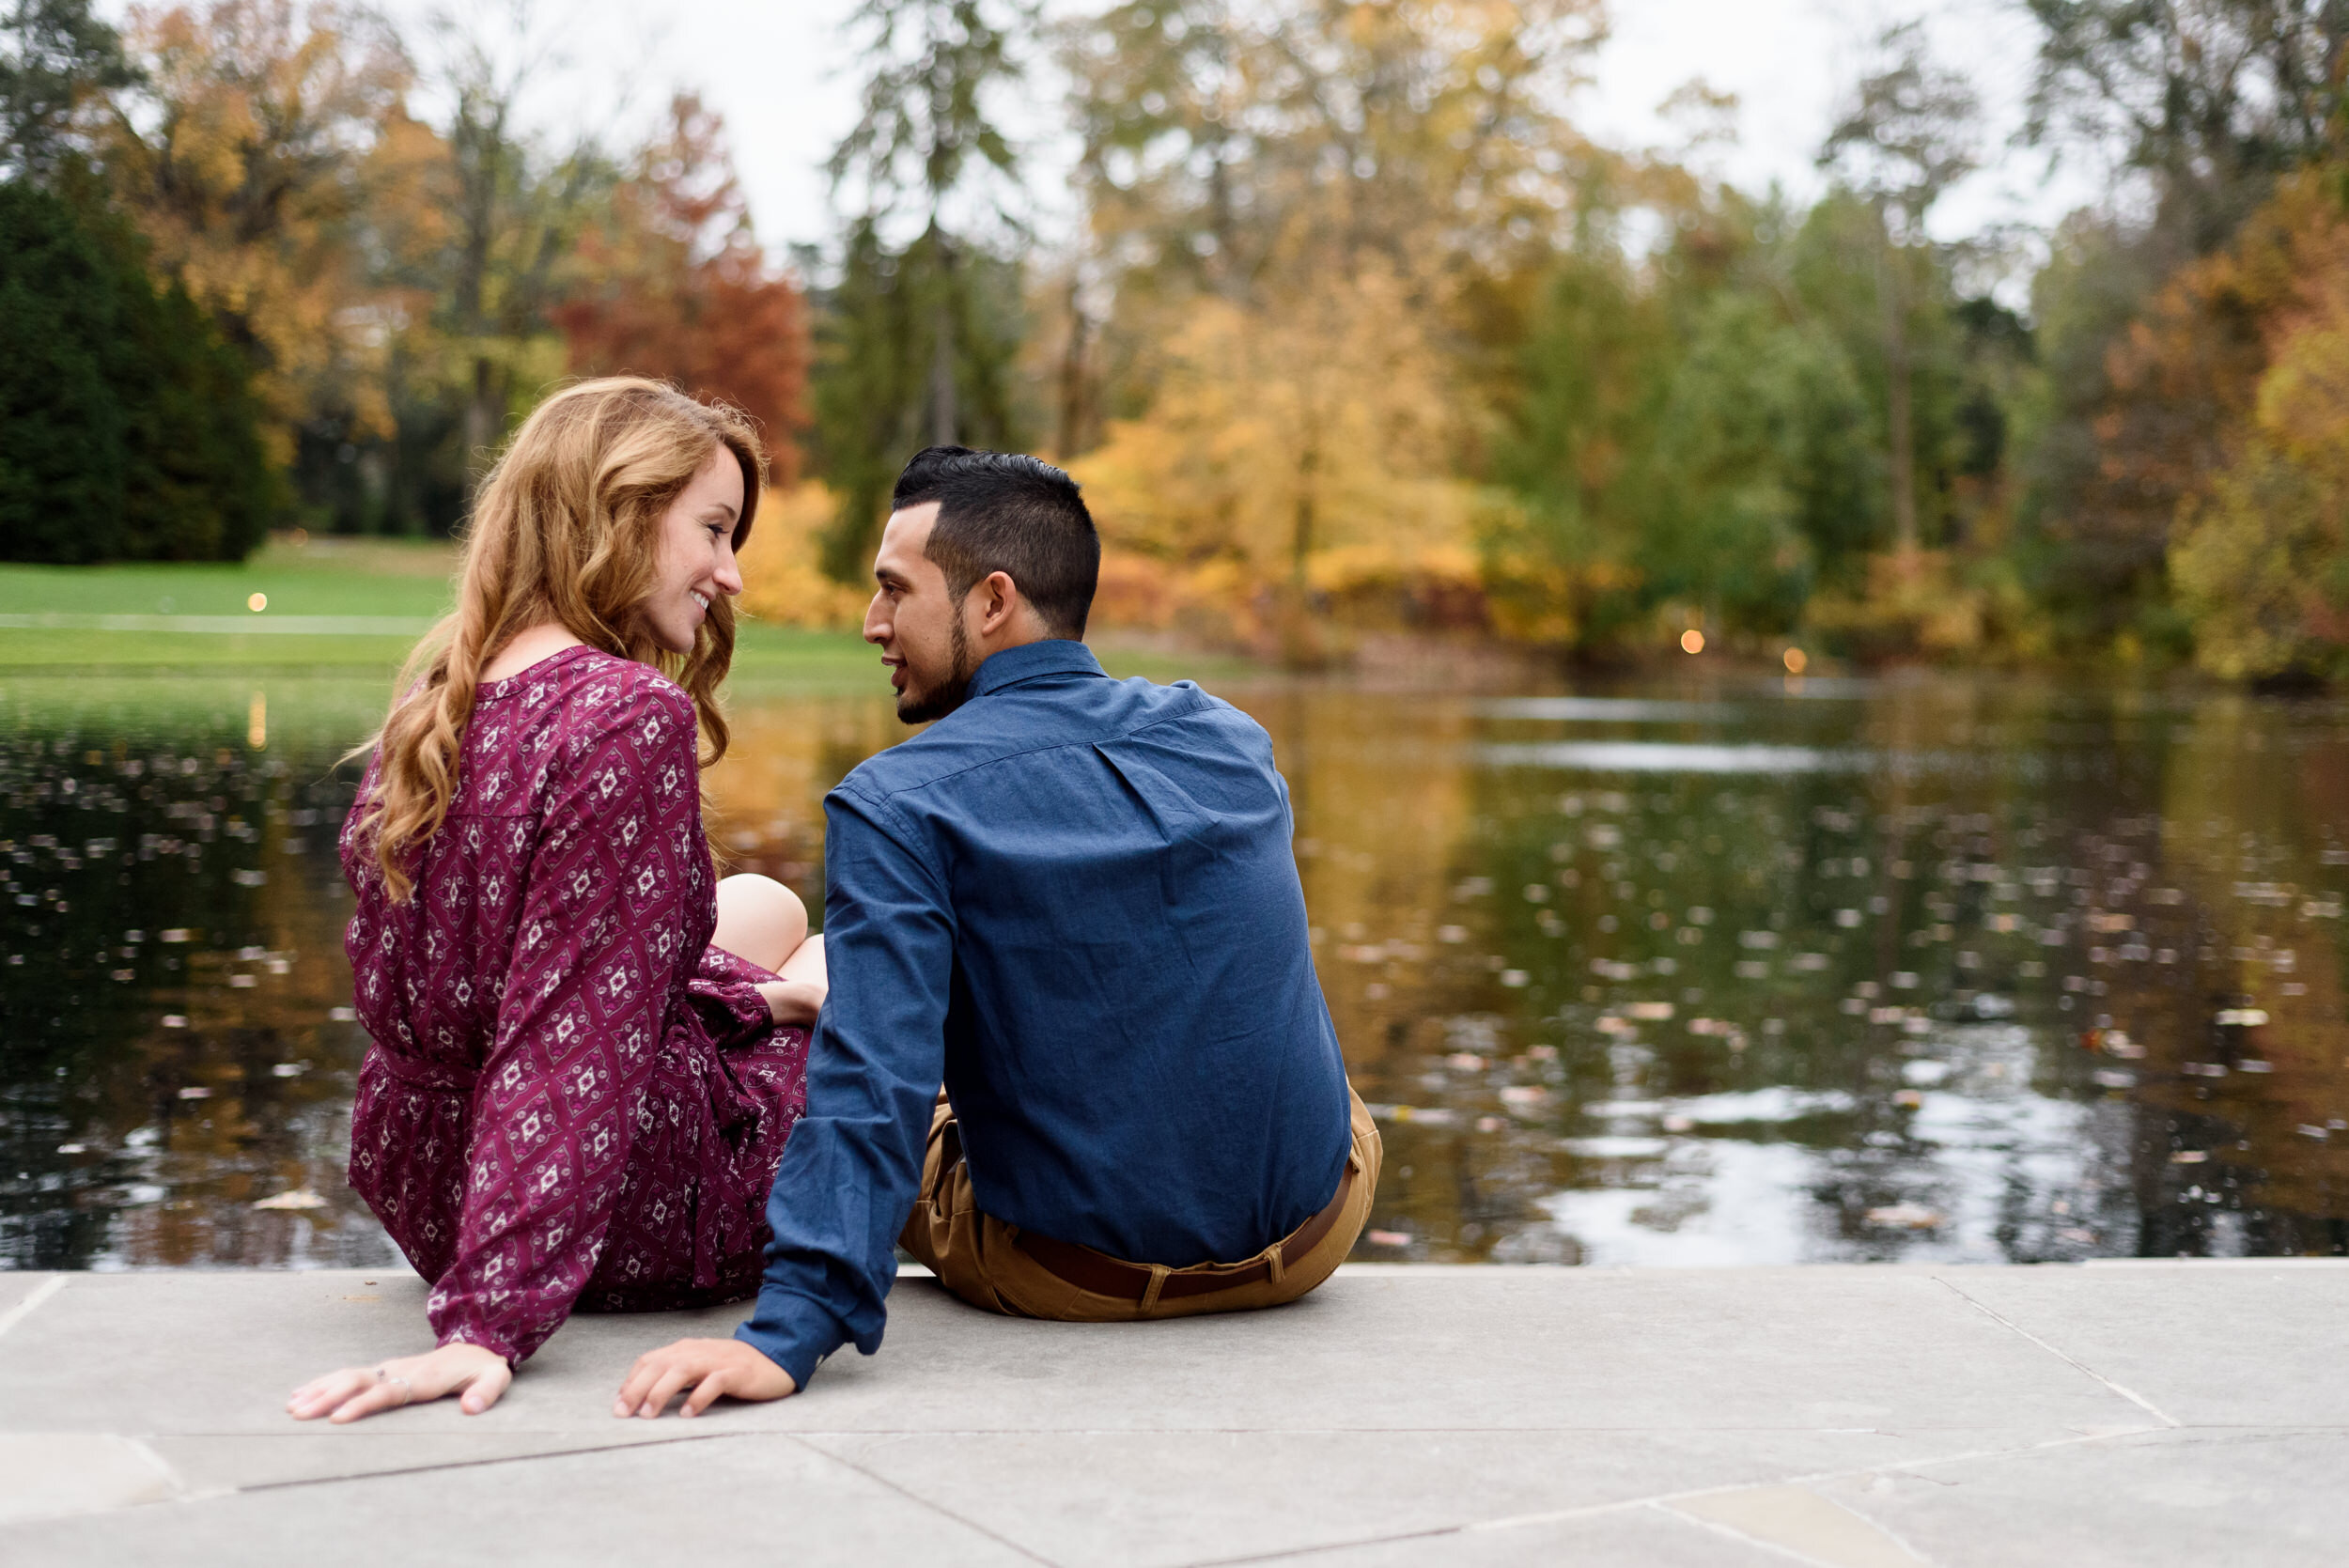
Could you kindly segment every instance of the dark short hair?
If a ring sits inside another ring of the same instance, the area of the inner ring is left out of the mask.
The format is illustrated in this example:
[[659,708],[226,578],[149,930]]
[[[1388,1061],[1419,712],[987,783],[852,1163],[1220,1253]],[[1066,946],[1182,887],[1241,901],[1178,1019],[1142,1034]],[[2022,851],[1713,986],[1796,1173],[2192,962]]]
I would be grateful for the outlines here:
[[1081,639],[1097,584],[1100,551],[1097,534],[1078,485],[1063,471],[1031,456],[933,445],[914,455],[897,479],[893,495],[893,511],[937,501],[941,507],[924,553],[942,569],[951,598],[958,604],[973,585],[995,571],[1006,572],[1052,636]]

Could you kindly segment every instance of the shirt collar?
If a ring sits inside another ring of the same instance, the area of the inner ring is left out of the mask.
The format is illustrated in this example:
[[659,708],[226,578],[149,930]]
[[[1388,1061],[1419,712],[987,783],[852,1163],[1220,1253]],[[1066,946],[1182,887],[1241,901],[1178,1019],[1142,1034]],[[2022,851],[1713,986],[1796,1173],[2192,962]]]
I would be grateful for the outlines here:
[[1104,674],[1095,656],[1083,643],[1066,639],[1046,639],[1003,650],[988,657],[971,678],[966,695],[972,700],[1017,684],[1050,675],[1100,675]]

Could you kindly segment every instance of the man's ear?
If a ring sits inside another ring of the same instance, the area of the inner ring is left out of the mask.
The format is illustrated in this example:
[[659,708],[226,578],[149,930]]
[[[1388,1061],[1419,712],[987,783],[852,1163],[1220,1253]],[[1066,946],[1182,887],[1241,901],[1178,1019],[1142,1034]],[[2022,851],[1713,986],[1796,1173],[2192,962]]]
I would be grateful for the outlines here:
[[990,574],[976,586],[982,595],[979,631],[983,637],[1003,630],[1019,610],[1021,600],[1016,582],[1007,573],[998,570]]

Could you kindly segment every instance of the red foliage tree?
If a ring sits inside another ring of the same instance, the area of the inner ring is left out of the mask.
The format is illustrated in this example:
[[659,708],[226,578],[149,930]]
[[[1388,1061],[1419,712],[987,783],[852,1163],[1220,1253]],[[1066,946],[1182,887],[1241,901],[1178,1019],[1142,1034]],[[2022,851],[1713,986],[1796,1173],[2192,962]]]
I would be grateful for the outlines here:
[[565,337],[570,367],[582,374],[636,373],[671,380],[696,396],[723,397],[760,421],[770,448],[775,486],[785,489],[798,478],[797,431],[804,426],[809,321],[803,293],[791,278],[771,269],[755,238],[725,143],[723,119],[689,93],[673,100],[666,132],[645,149],[631,177],[615,191],[608,218],[583,236],[577,256],[583,278],[552,317]]

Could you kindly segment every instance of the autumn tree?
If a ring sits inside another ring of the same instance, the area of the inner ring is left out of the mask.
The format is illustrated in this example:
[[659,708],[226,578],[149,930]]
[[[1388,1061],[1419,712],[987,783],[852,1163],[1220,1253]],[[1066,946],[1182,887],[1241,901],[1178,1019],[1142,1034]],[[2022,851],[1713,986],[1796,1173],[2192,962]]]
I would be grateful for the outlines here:
[[[1248,577],[1238,589],[1277,591],[1295,629],[1328,574],[1318,557],[1373,541],[1393,560],[1431,563],[1468,550],[1481,507],[1472,480],[1485,379],[1465,373],[1485,315],[1569,232],[1590,151],[1562,113],[1599,27],[1596,7],[1562,0],[1542,3],[1237,6],[1217,0],[1119,4],[1066,30],[1063,48],[1074,80],[1088,247],[1112,303],[1097,334],[1108,436],[1092,472],[1133,474],[1147,444],[1170,488],[1150,508],[1163,536],[1172,497],[1201,511],[1190,526]],[[1221,405],[1239,422],[1228,435],[1202,411]],[[1367,339],[1383,338],[1397,359],[1383,367]]]
[[562,350],[549,314],[559,302],[573,249],[617,179],[618,169],[591,132],[553,147],[521,123],[518,105],[527,86],[552,69],[547,45],[524,6],[512,39],[493,40],[482,22],[443,21],[440,85],[452,108],[441,133],[449,152],[444,176],[453,221],[438,263],[442,324],[462,363],[463,442],[471,462],[478,469],[502,437],[518,400],[528,400],[560,367]]
[[2042,32],[2028,132],[2055,157],[2086,155],[2127,172],[2126,185],[2099,209],[2072,215],[2055,235],[2054,254],[2033,285],[2042,380],[2028,401],[2017,463],[2024,485],[2022,546],[2064,642],[2076,647],[2185,648],[2185,627],[2169,601],[2173,523],[2225,444],[2231,418],[2266,357],[2258,327],[2223,308],[2202,315],[2191,298],[2209,281],[2197,263],[2222,251],[2293,170],[2341,160],[2335,140],[2349,82],[2349,9],[2335,0],[2215,0],[2196,5],[2105,0],[2030,0]]
[[[2234,247],[2188,270],[2167,292],[2165,313],[2194,322],[2218,315],[2247,323],[2250,341],[2238,344],[2240,368],[2217,393],[2222,423],[2202,472],[2185,480],[2168,560],[2182,604],[2192,620],[2198,660],[2230,679],[2349,674],[2349,216],[2322,180],[2303,174],[2244,226]],[[2145,348],[2173,373],[2191,373],[2200,346],[2191,334],[2150,336]]]
[[2325,155],[2349,84],[2342,71],[2344,47],[2349,49],[2349,5],[2325,0],[2026,0],[2027,9],[2042,28],[2026,131],[2034,143],[2060,153],[2085,148],[2119,158],[2149,183],[2156,209],[2151,230],[2174,263],[2216,250],[2266,197],[2275,177]]
[[722,119],[692,94],[673,100],[664,132],[645,147],[612,195],[608,212],[583,233],[573,264],[581,280],[552,316],[565,338],[571,368],[587,373],[632,372],[673,380],[696,396],[723,397],[752,414],[765,429],[777,489],[789,488],[798,474],[795,437],[803,425],[808,343],[804,301],[792,281],[773,271],[759,245],[735,174]]
[[[106,157],[108,184],[151,241],[155,264],[182,282],[254,364],[276,460],[290,458],[296,431],[315,407],[371,383],[375,344],[351,311],[370,299],[357,226],[369,194],[360,174],[377,128],[409,85],[409,67],[397,40],[366,12],[324,4],[303,8],[288,0],[215,0],[208,5],[134,11],[129,35],[152,116],[119,111]],[[388,428],[388,409],[368,400],[361,415],[376,428]]]

